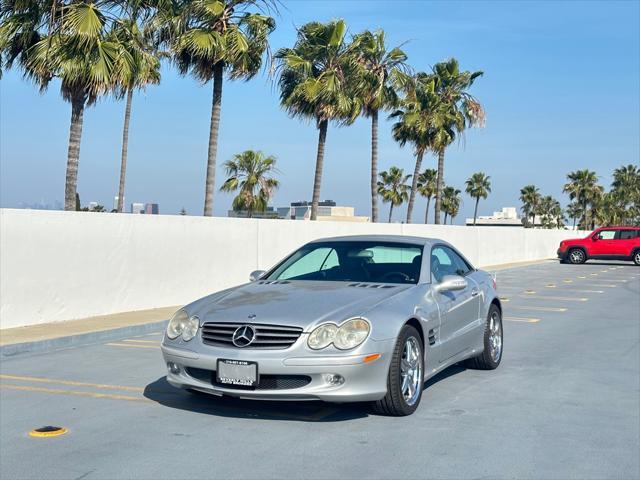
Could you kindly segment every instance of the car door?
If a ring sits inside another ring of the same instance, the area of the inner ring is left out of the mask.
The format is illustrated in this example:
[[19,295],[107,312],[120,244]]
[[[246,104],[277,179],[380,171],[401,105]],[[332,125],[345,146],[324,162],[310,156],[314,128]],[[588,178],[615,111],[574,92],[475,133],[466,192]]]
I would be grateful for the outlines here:
[[454,250],[445,245],[435,245],[431,251],[431,267],[432,283],[439,283],[447,275],[456,275],[465,276],[468,285],[462,290],[454,291],[435,292],[435,298],[441,313],[441,324],[439,333],[441,344],[440,362],[444,362],[458,354],[474,346],[472,335],[474,321],[478,318],[480,307],[480,298],[478,285],[473,279],[467,276],[470,269]]
[[592,257],[611,255],[613,255],[612,251],[615,249],[615,243],[616,229],[602,229],[592,236],[592,243],[588,253]]
[[613,255],[624,257],[630,256],[634,245],[637,234],[637,231],[633,229],[619,229],[614,240],[615,247]]

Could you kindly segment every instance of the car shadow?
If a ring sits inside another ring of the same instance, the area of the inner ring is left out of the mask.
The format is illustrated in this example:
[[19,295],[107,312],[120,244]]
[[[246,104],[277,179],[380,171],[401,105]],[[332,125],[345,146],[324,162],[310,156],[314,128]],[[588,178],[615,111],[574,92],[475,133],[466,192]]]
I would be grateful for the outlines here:
[[146,386],[143,395],[147,398],[167,407],[202,414],[234,418],[299,421],[304,422],[338,422],[367,417],[370,413],[366,405],[357,403],[341,404],[335,404],[318,401],[271,401],[240,399],[232,397],[220,397],[204,393],[187,391],[173,387],[167,382],[165,377],[162,377]]
[[[364,418],[374,414],[369,403],[354,403],[336,404],[318,401],[271,401],[240,399],[232,397],[220,397],[204,393],[187,391],[173,387],[166,381],[166,377],[161,377],[146,386],[143,395],[148,399],[167,407],[202,414],[233,418],[298,421],[305,422],[338,422]],[[453,365],[428,380],[424,385],[426,395],[429,388],[439,382],[467,370],[461,365]]]

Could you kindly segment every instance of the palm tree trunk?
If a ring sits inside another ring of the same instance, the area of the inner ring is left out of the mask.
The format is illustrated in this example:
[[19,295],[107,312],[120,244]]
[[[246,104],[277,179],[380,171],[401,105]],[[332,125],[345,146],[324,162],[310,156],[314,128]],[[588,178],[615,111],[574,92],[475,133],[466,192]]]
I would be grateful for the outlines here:
[[474,218],[473,225],[476,226],[476,222],[477,214],[479,199],[481,197],[477,197],[476,200],[474,212]]
[[130,122],[131,110],[133,94],[133,90],[131,87],[127,92],[127,96],[125,112],[122,142],[121,161],[120,177],[119,184],[117,208],[117,213],[122,213],[124,208],[124,202],[125,182],[128,147],[129,124]]
[[204,216],[213,216],[214,196],[216,165],[216,160],[218,144],[218,138],[221,110],[221,104],[223,81],[224,65],[224,61],[219,61],[214,65],[213,94],[208,153],[206,176],[205,191]]
[[390,204],[389,216],[388,223],[391,223],[392,221],[393,206],[394,206],[392,201]]
[[373,110],[371,116],[372,122],[371,129],[371,196],[372,210],[371,221],[374,223],[378,221],[378,196],[377,192],[378,162],[378,110]]
[[425,224],[428,224],[428,217],[430,205],[431,198],[430,195],[427,199],[427,206],[425,212]]
[[[440,224],[440,219],[441,205],[443,186],[444,164],[444,151],[440,151],[438,154],[438,163],[437,186],[436,197],[434,219],[434,224]],[[446,223],[446,217],[445,219],[445,225]]]
[[319,203],[324,158],[324,154],[328,124],[328,120],[325,119],[320,122],[318,127],[319,129],[319,134],[314,182],[312,200],[310,220],[317,220],[318,203]]
[[444,224],[446,225],[448,217],[448,213],[446,212],[445,211],[444,220]]
[[408,204],[407,208],[407,212],[406,223],[408,224],[412,223],[412,216],[415,198],[417,190],[417,185],[424,153],[421,151],[416,154],[416,160],[414,172],[412,179],[412,184]]
[[68,148],[68,154],[66,172],[65,195],[65,211],[76,211],[76,205],[77,179],[83,120],[83,116],[86,99],[84,92],[76,95],[72,98],[72,110]]
[[574,217],[573,220],[573,228],[571,229],[575,230],[576,228],[576,217]]

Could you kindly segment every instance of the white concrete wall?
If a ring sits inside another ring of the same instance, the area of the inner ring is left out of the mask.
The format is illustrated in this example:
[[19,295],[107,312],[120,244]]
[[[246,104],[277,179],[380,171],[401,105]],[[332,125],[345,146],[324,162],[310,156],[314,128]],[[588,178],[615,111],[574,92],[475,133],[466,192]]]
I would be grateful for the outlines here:
[[0,328],[4,328],[67,320],[112,313],[184,304],[212,292],[245,282],[251,270],[268,268],[284,256],[309,240],[328,236],[375,233],[438,237],[455,244],[475,265],[482,266],[554,257],[560,239],[584,234],[580,232],[534,230],[513,228],[291,221],[118,214],[0,209]]

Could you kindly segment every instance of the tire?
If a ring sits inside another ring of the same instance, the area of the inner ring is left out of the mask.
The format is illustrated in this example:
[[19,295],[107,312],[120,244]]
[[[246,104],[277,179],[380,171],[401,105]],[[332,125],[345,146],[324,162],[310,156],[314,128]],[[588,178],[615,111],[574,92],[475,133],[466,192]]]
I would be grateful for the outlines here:
[[[466,361],[466,365],[470,368],[485,370],[492,370],[497,368],[500,364],[502,358],[503,348],[503,339],[502,316],[500,309],[493,303],[490,307],[485,324],[484,335],[484,351],[479,355]],[[497,334],[497,339],[492,338]]]
[[570,264],[581,264],[585,263],[587,259],[586,254],[583,249],[577,248],[569,250],[567,258]]
[[640,266],[640,248],[633,253],[633,262],[636,264],[634,265]]
[[[412,325],[405,325],[398,336],[391,359],[387,381],[387,393],[384,398],[373,403],[372,407],[375,413],[391,416],[404,416],[411,415],[417,408],[420,402],[424,385],[424,362],[423,345],[418,331]],[[403,391],[403,364],[409,348],[412,361],[409,365],[404,366],[410,370],[404,378],[409,378]]]

